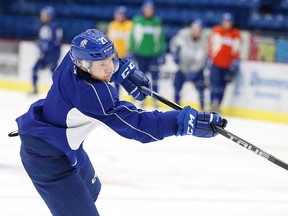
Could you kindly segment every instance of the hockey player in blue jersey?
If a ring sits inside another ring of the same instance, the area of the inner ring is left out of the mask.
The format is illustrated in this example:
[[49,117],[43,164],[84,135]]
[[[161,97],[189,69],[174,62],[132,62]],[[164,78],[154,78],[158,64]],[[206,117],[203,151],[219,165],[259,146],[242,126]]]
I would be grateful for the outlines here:
[[40,12],[40,17],[42,25],[39,31],[39,38],[37,43],[39,50],[39,57],[32,69],[32,82],[33,88],[31,94],[38,94],[37,82],[38,84],[38,71],[42,69],[48,68],[52,73],[57,66],[58,61],[60,56],[60,52],[63,33],[62,29],[55,20],[55,9],[51,6],[45,6]]
[[141,91],[140,86],[150,87],[150,82],[145,75],[127,60],[119,59],[113,43],[104,33],[94,29],[90,29],[74,37],[70,49],[53,74],[53,83],[45,99],[41,99],[31,105],[26,113],[17,118],[18,130],[21,140],[21,149],[20,154],[23,165],[37,190],[54,216],[95,216],[99,215],[94,203],[98,196],[101,186],[99,179],[84,149],[83,142],[90,132],[98,126],[109,128],[120,135],[129,139],[133,139],[146,143],[164,139],[165,137],[177,135],[192,135],[200,137],[212,137],[218,134],[213,130],[211,123],[223,126],[223,119],[215,113],[205,112],[197,112],[194,108],[186,107],[180,111],[145,111],[137,108],[131,103],[119,100],[119,96],[115,88],[110,83],[110,80],[122,85],[128,93],[138,100],[144,100],[145,96]]

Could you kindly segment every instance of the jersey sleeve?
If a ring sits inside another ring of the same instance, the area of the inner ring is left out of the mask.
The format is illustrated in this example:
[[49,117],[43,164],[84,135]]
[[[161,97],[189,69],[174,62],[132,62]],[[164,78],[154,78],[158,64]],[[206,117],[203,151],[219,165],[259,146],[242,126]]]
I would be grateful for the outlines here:
[[221,48],[222,44],[222,39],[221,35],[219,31],[219,27],[217,26],[212,29],[208,40],[209,52],[208,54],[211,59],[215,59],[214,58],[217,54]]
[[238,29],[234,29],[233,34],[233,38],[232,51],[233,59],[239,59],[240,57],[241,38],[240,31]]
[[167,48],[166,45],[166,41],[165,34],[163,30],[163,27],[162,22],[163,21],[159,20],[159,25],[161,30],[160,37],[160,47],[161,45],[160,49],[160,53],[161,53],[165,52]]
[[176,35],[171,38],[170,42],[169,46],[170,44],[170,50],[173,54],[173,52],[178,52],[180,48],[181,49],[184,46],[186,46],[185,42],[186,40],[186,35],[190,33],[191,32],[186,32],[189,30],[185,28],[186,29],[182,29],[178,31]]
[[136,51],[135,44],[135,33],[136,35],[135,29],[139,24],[139,20],[140,18],[136,16],[136,17],[133,18],[132,23],[132,27],[130,33],[128,43],[129,41],[129,49],[134,52]]
[[82,98],[81,105],[79,110],[96,121],[100,121],[117,133],[125,138],[138,140],[143,143],[151,142],[164,139],[166,137],[175,135],[177,130],[177,116],[179,111],[160,112],[158,111],[144,111],[136,108],[133,104],[126,101],[120,101],[114,87],[104,82],[100,82],[95,85],[95,84],[87,82],[88,87],[87,92],[90,100]]

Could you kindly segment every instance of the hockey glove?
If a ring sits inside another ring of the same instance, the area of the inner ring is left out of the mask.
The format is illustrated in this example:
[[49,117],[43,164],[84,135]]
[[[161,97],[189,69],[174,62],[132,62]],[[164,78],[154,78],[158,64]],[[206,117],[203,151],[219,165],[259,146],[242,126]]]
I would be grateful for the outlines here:
[[236,59],[232,61],[229,69],[225,75],[225,80],[228,82],[234,81],[233,80],[238,74],[240,70],[240,64],[239,60]]
[[176,134],[177,136],[182,135],[180,136],[187,135],[192,135],[197,137],[201,137],[208,138],[216,136],[218,133],[213,129],[212,124],[217,125],[218,125],[224,128],[227,124],[227,120],[226,119],[222,119],[218,114],[211,112],[199,112],[192,108],[188,106],[187,106],[183,108],[183,109],[179,114],[177,118],[178,128],[178,130]]
[[180,59],[179,52],[174,52],[172,53],[171,54],[172,58],[174,62],[174,63],[178,65],[180,63]]
[[136,69],[135,65],[130,62],[128,59],[124,60],[120,59],[120,65],[121,65],[118,71],[114,73],[111,79],[111,81],[115,82],[117,84],[121,84],[126,91],[137,100],[141,101],[145,99],[146,95],[142,92],[140,87],[143,86],[150,88],[151,88],[151,83],[150,81],[143,72],[137,69]]
[[157,58],[157,61],[158,65],[162,65],[166,63],[166,53],[164,53],[160,54]]
[[207,57],[205,63],[205,67],[209,68],[210,70],[212,63],[213,65],[213,62],[211,58],[209,57]]
[[230,71],[236,74],[239,70],[240,66],[240,64],[239,60],[236,59],[232,61],[230,67]]

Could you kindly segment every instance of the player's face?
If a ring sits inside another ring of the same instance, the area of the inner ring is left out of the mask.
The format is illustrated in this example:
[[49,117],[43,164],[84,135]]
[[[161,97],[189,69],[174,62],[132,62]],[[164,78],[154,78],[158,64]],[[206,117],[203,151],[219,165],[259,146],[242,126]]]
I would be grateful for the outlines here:
[[92,66],[91,67],[89,73],[91,73],[93,78],[97,80],[99,80],[109,82],[113,73],[116,69],[115,70],[113,60],[114,56],[112,54],[112,56],[100,61],[96,61],[92,62]]
[[233,24],[231,21],[227,20],[222,22],[222,27],[227,30],[230,30],[232,28]]
[[198,25],[193,25],[192,28],[192,37],[197,38],[199,38],[201,34],[202,30],[202,28]]
[[146,18],[152,18],[154,14],[154,10],[153,7],[146,7],[143,9],[143,13]]
[[124,14],[120,13],[116,13],[114,16],[115,20],[119,22],[122,22],[126,19]]
[[50,21],[50,18],[48,14],[46,13],[40,13],[40,18],[42,23],[46,23]]

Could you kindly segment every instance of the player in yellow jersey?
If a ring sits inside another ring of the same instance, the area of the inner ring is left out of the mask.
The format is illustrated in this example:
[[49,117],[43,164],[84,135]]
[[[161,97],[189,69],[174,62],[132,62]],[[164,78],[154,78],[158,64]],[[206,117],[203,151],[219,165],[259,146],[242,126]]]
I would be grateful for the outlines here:
[[[132,28],[132,21],[127,18],[127,8],[124,6],[120,6],[115,9],[114,14],[114,20],[109,23],[108,28],[107,35],[114,43],[116,49],[120,58],[125,58],[127,57],[130,32]],[[119,93],[119,85],[116,85],[116,88]]]

